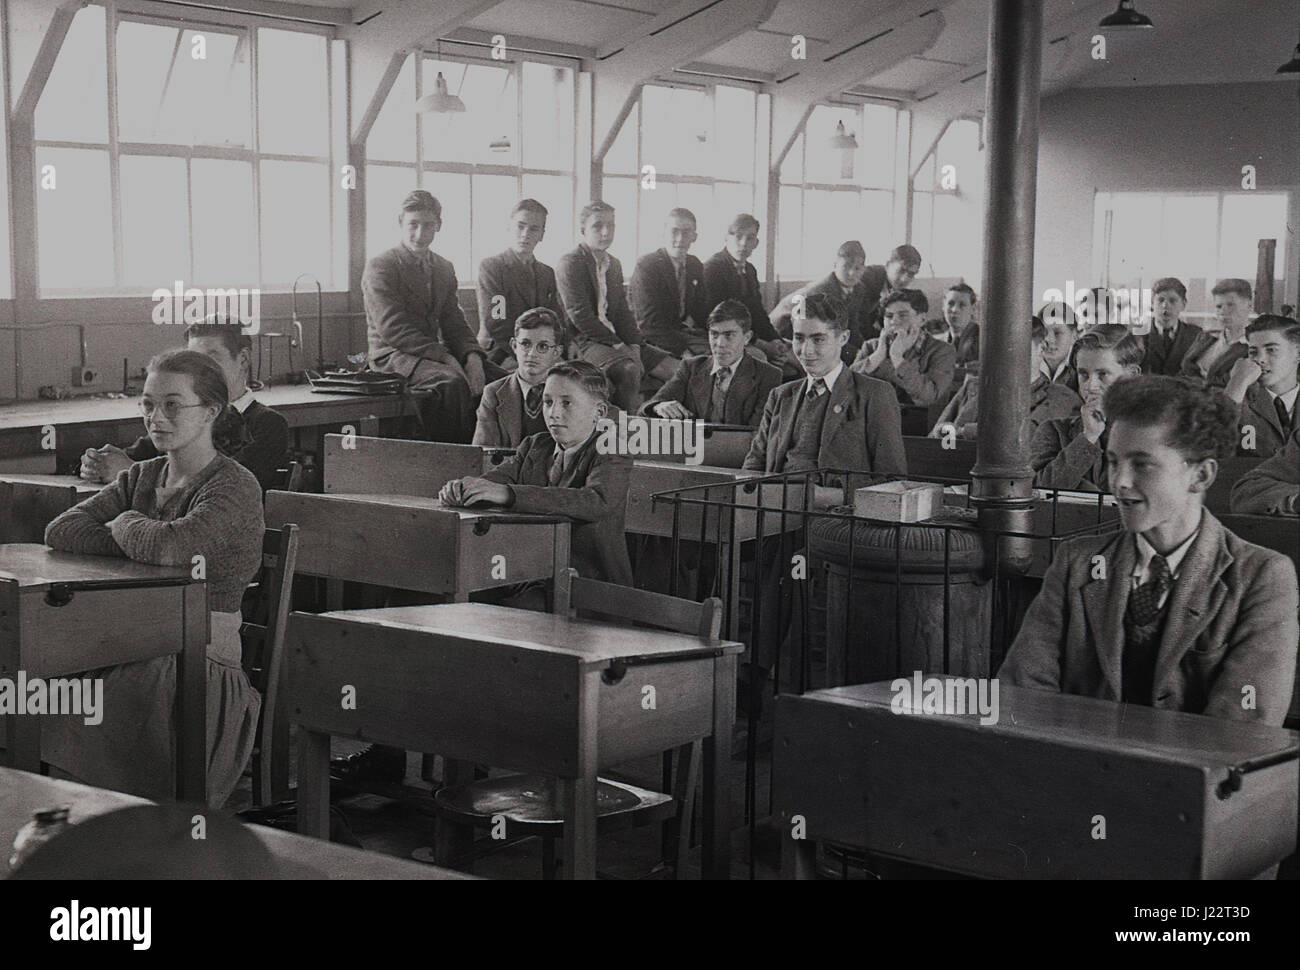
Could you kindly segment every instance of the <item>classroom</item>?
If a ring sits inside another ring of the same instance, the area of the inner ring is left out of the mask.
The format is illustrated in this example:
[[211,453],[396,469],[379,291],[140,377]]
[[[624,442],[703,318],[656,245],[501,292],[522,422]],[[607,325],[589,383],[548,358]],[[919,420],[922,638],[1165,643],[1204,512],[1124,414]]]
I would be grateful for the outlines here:
[[1001,880],[1284,880],[1300,878],[1300,416],[1300,0],[0,0],[0,166],[0,633],[0,879],[945,881]]

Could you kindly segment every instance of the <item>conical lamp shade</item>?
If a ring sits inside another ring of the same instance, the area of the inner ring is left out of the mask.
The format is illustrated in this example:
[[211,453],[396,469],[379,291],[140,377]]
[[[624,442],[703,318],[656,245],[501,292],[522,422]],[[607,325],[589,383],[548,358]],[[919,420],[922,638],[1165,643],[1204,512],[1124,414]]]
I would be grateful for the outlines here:
[[421,113],[451,113],[464,112],[466,108],[463,101],[457,96],[449,93],[447,84],[443,74],[438,72],[435,82],[435,92],[419,99],[416,104],[416,112]]
[[1300,74],[1300,44],[1298,44],[1291,60],[1279,67],[1275,73],[1280,74]]
[[1150,18],[1140,13],[1135,10],[1133,0],[1121,0],[1116,12],[1103,18],[1098,25],[1102,28],[1123,29],[1139,28],[1144,29],[1154,28],[1154,25]]

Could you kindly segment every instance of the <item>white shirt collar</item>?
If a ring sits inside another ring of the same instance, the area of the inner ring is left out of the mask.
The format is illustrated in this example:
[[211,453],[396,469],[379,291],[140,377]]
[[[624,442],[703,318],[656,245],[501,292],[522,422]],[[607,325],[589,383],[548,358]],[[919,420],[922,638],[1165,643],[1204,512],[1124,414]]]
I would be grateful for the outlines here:
[[[1137,533],[1136,538],[1137,560],[1133,573],[1133,577],[1147,579],[1151,560],[1157,553],[1143,535]],[[1183,561],[1191,546],[1199,533],[1199,524],[1197,530],[1175,549],[1163,557],[1168,565],[1172,577],[1176,579]]]
[[229,402],[236,410],[243,414],[251,404],[255,400],[251,389],[246,388],[244,393],[238,398]]
[[544,381],[537,384],[531,384],[523,379],[518,370],[515,370],[514,375],[524,396],[526,397],[529,390],[536,386],[542,386]]
[[1047,377],[1049,381],[1055,382],[1065,371],[1069,364],[1069,355],[1061,361],[1054,371],[1053,371],[1047,361],[1043,360],[1040,365],[1041,372]]
[[728,372],[728,379],[733,376],[739,365],[741,359],[738,358],[736,362],[726,366],[720,365],[715,362],[711,365],[710,375],[711,377],[724,370]]
[[839,360],[834,369],[821,378],[815,378],[811,376],[806,376],[805,385],[805,394],[813,389],[816,382],[820,380],[825,381],[828,391],[832,391],[844,367],[842,360]]
[[1300,394],[1300,384],[1298,384],[1289,391],[1281,395],[1274,394],[1269,388],[1265,388],[1271,399],[1276,400],[1280,398],[1283,402],[1287,409],[1288,413],[1294,412],[1298,394]]

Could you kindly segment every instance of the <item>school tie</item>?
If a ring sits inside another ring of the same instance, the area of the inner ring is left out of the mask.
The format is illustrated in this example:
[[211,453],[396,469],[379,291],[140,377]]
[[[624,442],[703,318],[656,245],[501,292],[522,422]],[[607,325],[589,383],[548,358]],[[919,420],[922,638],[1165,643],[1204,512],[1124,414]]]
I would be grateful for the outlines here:
[[726,368],[720,368],[713,376],[713,381],[709,419],[716,423],[721,423],[724,418],[725,405],[727,390],[725,386],[730,370]]
[[828,392],[824,378],[819,378],[814,381],[812,386],[807,392],[806,396],[808,400],[814,400]]
[[548,475],[548,485],[553,487],[558,486],[563,475],[564,467],[564,449],[560,448],[557,443],[553,460]]
[[677,278],[679,302],[679,319],[685,319],[686,315],[686,281],[685,266],[684,259],[680,261],[675,261],[675,266]]
[[532,418],[536,418],[540,413],[542,393],[542,389],[540,385],[533,385],[528,391],[525,400],[525,411],[528,417]]
[[1284,435],[1289,432],[1290,428],[1291,417],[1288,413],[1287,408],[1281,397],[1275,397],[1273,403]]
[[1172,577],[1166,560],[1162,556],[1156,555],[1151,560],[1148,571],[1150,577],[1147,582],[1140,585],[1131,592],[1128,608],[1131,619],[1139,625],[1145,625],[1154,621],[1159,615],[1162,598],[1167,594],[1172,584]]

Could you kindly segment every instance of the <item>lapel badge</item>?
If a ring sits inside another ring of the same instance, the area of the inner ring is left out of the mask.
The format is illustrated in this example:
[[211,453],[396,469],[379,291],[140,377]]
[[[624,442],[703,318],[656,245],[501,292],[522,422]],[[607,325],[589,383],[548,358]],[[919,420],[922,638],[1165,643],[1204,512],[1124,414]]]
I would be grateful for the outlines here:
[[843,404],[835,404],[832,410],[836,414],[840,414],[843,410]]

